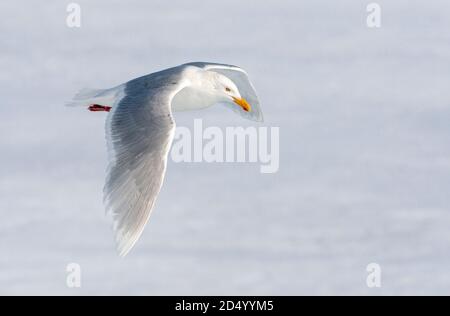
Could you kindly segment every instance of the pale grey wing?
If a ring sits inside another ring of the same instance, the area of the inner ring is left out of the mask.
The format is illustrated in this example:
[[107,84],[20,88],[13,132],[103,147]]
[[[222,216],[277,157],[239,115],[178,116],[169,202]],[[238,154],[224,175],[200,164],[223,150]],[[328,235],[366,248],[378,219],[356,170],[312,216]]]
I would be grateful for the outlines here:
[[236,66],[224,64],[211,63],[197,62],[192,63],[187,64],[196,66],[206,70],[217,72],[227,77],[234,82],[238,89],[241,95],[251,106],[251,111],[247,112],[242,109],[243,108],[232,106],[227,106],[231,109],[236,112],[240,115],[247,119],[256,121],[261,122],[263,121],[263,116],[258,96],[257,95],[255,89],[250,81],[248,76],[246,72],[241,68]]
[[106,181],[104,189],[104,198],[107,212],[112,218],[118,252],[122,256],[126,255],[133,246],[140,236],[149,217],[162,184],[165,172],[168,152],[172,142],[175,126],[170,110],[170,97],[169,92],[157,87],[149,87],[142,79],[127,83],[125,87],[124,96],[113,109],[108,118],[106,128],[109,162]]

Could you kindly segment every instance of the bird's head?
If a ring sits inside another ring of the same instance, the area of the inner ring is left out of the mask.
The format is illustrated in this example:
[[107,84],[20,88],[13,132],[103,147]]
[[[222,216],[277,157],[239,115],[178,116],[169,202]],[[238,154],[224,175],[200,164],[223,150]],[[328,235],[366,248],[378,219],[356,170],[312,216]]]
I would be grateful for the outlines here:
[[179,111],[199,109],[211,106],[215,104],[222,104],[247,119],[260,122],[263,120],[258,98],[245,72],[234,68],[226,69],[218,69],[206,70],[195,66],[189,65],[184,69],[184,76],[187,80],[188,84],[181,91],[177,93],[172,102],[172,109]]
[[214,92],[213,93],[217,96],[218,102],[227,103],[240,107],[243,111],[247,112],[251,112],[251,106],[246,99],[242,97],[237,86],[236,86],[234,82],[225,76],[218,73],[211,72],[211,74]]

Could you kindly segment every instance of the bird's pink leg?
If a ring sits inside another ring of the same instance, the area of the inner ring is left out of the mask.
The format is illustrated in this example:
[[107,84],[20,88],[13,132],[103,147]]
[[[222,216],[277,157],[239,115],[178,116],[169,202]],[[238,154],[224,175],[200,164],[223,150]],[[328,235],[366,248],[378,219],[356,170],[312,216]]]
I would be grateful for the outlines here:
[[108,112],[112,109],[111,108],[110,106],[105,106],[97,104],[93,104],[88,107],[89,112],[90,111],[94,111],[92,112],[99,111],[104,111]]

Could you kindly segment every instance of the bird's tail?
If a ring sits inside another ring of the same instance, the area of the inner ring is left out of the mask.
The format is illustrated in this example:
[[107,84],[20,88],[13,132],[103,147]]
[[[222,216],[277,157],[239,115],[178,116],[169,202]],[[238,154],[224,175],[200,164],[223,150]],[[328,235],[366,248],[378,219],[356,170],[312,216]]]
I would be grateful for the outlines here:
[[121,86],[120,86],[109,89],[82,89],[74,96],[72,100],[67,103],[66,102],[66,106],[77,107],[82,106],[89,107],[92,105],[108,105],[110,106],[114,104],[121,90]]

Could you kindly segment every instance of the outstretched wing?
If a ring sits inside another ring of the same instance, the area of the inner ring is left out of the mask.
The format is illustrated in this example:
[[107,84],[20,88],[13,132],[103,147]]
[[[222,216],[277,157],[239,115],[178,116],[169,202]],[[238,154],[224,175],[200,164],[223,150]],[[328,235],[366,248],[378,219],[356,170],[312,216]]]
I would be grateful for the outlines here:
[[256,93],[255,89],[250,81],[246,72],[241,68],[236,66],[224,64],[213,63],[197,62],[186,64],[196,66],[203,69],[213,71],[224,75],[234,82],[238,89],[241,95],[251,106],[252,110],[249,112],[243,111],[241,108],[233,106],[229,107],[234,111],[245,118],[256,121],[263,122],[263,116],[259,100]]
[[107,212],[112,218],[118,252],[122,256],[126,255],[133,246],[140,236],[149,217],[162,184],[166,168],[167,156],[173,137],[175,126],[170,109],[172,94],[170,90],[160,85],[152,85],[153,80],[144,77],[125,83],[124,95],[113,108],[106,121],[106,134],[108,149],[109,162],[106,182],[104,188],[104,198]]

